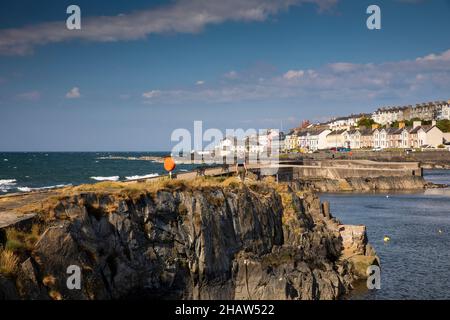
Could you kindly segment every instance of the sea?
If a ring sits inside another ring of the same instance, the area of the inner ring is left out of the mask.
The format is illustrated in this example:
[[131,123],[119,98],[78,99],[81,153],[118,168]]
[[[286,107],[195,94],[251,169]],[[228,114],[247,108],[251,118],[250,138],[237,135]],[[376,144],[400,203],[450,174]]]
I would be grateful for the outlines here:
[[[167,174],[164,169],[162,163],[148,160],[129,160],[141,157],[160,157],[167,156],[170,152],[79,152],[75,153],[67,152],[62,153],[54,152],[43,153],[23,152],[21,153],[0,153],[0,195],[15,192],[26,192],[45,189],[103,181],[124,181]],[[195,166],[187,164],[180,164],[175,168],[174,173],[192,170]]]
[[[321,200],[330,202],[332,214],[345,224],[366,225],[369,241],[377,252],[381,260],[381,290],[368,290],[364,281],[357,284],[347,299],[450,299],[450,189],[428,189],[430,190],[404,193],[357,193],[321,194]],[[168,155],[166,152],[97,152],[92,153],[0,153],[0,195],[15,192],[21,192],[102,181],[122,181],[165,174],[162,164],[158,162],[135,160],[126,160],[145,156],[158,157]],[[450,170],[425,170],[425,179],[434,183],[450,184]],[[177,165],[175,173],[193,169],[193,165]],[[386,243],[382,240],[386,235],[392,240]]]

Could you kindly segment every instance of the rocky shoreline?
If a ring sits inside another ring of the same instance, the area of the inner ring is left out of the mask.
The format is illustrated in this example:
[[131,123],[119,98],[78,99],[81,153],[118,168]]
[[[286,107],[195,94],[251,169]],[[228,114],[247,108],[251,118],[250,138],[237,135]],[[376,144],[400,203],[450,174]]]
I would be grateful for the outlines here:
[[[17,256],[18,264],[8,275],[0,271],[0,299],[125,299],[130,298],[157,299],[337,299],[350,292],[353,282],[364,277],[367,266],[380,263],[374,250],[368,243],[364,226],[344,226],[330,214],[328,204],[322,204],[316,194],[310,190],[300,190],[291,185],[265,182],[238,183],[234,177],[218,183],[205,178],[189,182],[173,180],[162,183],[138,184],[134,186],[109,183],[107,188],[102,186],[73,188],[58,196],[42,201],[36,206],[24,207],[23,212],[37,212],[35,220],[19,231],[11,228],[0,237],[2,244]],[[69,290],[66,285],[67,269],[71,265],[80,266],[82,273],[81,290]],[[13,241],[30,239],[34,235],[25,248],[12,246]]]
[[398,192],[403,191],[414,191],[427,189],[446,188],[450,186],[443,184],[436,184],[431,182],[427,182],[423,177],[417,176],[405,176],[403,177],[378,177],[362,178],[356,177],[341,179],[306,179],[294,182],[297,187],[301,189],[312,189],[318,192],[324,193],[331,192],[377,192],[394,191]]

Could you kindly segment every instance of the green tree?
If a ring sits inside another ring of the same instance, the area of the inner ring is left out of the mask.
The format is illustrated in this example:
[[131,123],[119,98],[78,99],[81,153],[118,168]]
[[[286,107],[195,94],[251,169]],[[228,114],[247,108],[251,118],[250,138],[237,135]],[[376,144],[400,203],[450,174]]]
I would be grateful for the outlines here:
[[363,126],[367,128],[371,128],[374,123],[375,125],[375,121],[374,120],[370,118],[364,118],[366,117],[362,118],[357,122],[359,123],[357,123],[359,127]]
[[437,126],[442,132],[447,133],[445,132],[450,132],[450,120],[448,120],[444,119],[446,120],[441,120],[437,121]]

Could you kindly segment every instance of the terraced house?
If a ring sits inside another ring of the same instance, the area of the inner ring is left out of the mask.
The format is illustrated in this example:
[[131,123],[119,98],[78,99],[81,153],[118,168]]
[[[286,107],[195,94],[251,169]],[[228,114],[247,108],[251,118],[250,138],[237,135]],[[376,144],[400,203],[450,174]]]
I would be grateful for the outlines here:
[[369,129],[360,129],[361,136],[360,139],[360,148],[373,148],[373,131],[375,130]]
[[333,131],[327,135],[326,140],[328,149],[334,148],[338,148],[347,147],[346,142],[346,130],[336,130],[338,131]]
[[287,151],[297,149],[299,148],[299,137],[297,134],[293,133],[291,134],[286,135],[285,139],[284,148]]
[[434,120],[441,120],[445,119],[450,120],[450,100],[448,101],[439,101],[417,104],[414,107],[411,105],[399,107],[388,107],[380,108],[372,114],[372,119],[376,122],[382,125],[390,124],[397,121],[411,120],[417,118],[425,121]]
[[360,129],[353,129],[352,130],[348,130],[345,134],[346,146],[351,148],[352,149],[360,149],[361,147],[361,134],[359,130]]

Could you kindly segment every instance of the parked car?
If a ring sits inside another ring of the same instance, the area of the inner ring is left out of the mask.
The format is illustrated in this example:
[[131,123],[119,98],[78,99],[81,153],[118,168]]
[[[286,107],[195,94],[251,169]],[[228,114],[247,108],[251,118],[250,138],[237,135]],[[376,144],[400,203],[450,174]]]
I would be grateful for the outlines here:
[[384,150],[380,147],[376,147],[371,150],[377,152]]
[[423,145],[420,147],[421,151],[432,149],[434,149],[434,147],[430,145]]

